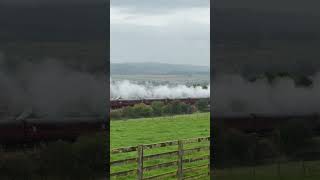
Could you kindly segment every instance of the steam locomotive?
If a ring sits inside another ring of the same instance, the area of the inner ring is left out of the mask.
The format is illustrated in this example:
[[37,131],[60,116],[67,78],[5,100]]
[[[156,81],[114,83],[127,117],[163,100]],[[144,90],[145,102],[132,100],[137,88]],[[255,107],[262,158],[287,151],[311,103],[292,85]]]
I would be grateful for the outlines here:
[[164,102],[165,104],[169,103],[173,101],[178,101],[183,102],[187,104],[192,104],[190,105],[196,104],[196,102],[202,99],[207,100],[210,105],[210,98],[181,98],[179,99],[149,99],[131,100],[125,100],[119,99],[115,100],[111,100],[110,107],[112,109],[117,109],[129,106],[132,106],[136,104],[143,103],[147,105],[153,104],[152,103],[152,102],[159,101]]
[[91,134],[99,132],[106,132],[107,122],[105,118],[93,117],[65,117],[60,119],[50,120],[43,117],[33,117],[30,115],[23,118],[20,115],[18,118],[14,117],[5,116],[1,116],[0,121],[0,145],[5,146],[22,145],[42,143],[47,143],[51,141],[63,140],[72,142],[76,140],[79,136]]

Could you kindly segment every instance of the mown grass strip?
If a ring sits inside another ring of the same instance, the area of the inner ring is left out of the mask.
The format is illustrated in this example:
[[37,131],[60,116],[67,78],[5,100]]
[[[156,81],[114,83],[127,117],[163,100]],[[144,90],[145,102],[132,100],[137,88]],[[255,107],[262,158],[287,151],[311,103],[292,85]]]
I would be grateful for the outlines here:
[[144,178],[144,180],[153,180],[162,179],[166,178],[175,177],[177,172],[176,171],[172,171],[170,172],[164,173],[148,177]]
[[204,168],[208,168],[209,165],[207,164],[201,164],[203,165],[199,165],[186,168],[183,169],[184,173],[193,172],[201,170]]
[[197,179],[209,178],[209,174],[207,173],[203,173],[195,175],[194,175],[183,178],[184,180]]
[[149,171],[162,168],[167,167],[169,167],[177,165],[179,163],[176,161],[170,161],[172,162],[161,163],[149,166],[143,168],[145,172],[146,171]]
[[132,146],[134,147],[129,147],[121,148],[113,149],[111,150],[111,154],[113,154],[124,153],[137,151],[137,146]]
[[210,155],[205,155],[205,156],[194,158],[185,159],[184,158],[183,163],[189,163],[205,160],[209,160],[210,159]]
[[202,147],[198,147],[184,150],[184,155],[188,155],[193,153],[198,152],[210,150],[210,147],[208,146],[204,146]]
[[152,160],[166,157],[170,157],[171,158],[173,156],[178,154],[178,151],[172,151],[168,152],[161,153],[150,155],[144,156],[144,161]]
[[132,158],[128,159],[120,160],[113,161],[109,164],[112,166],[117,166],[126,164],[133,163],[137,162],[137,158]]
[[121,171],[119,172],[111,173],[110,176],[113,177],[126,176],[134,174],[136,174],[137,169],[136,171],[136,169],[132,169],[132,170]]

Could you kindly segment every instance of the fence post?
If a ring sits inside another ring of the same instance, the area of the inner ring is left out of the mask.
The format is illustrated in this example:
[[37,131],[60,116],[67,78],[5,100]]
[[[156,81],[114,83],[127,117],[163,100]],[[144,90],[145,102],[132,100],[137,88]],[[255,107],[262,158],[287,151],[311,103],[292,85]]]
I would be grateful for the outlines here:
[[137,150],[138,154],[138,162],[137,160],[138,165],[137,174],[138,180],[142,180],[143,178],[143,145],[139,145],[138,148],[138,152]]
[[183,142],[184,141],[180,140],[178,142],[178,170],[177,177],[178,175],[178,180],[182,180],[183,178]]
[[305,162],[306,161],[302,160],[302,174],[303,178],[307,175],[306,170]]
[[281,177],[281,163],[279,159],[277,162],[277,174],[280,179]]

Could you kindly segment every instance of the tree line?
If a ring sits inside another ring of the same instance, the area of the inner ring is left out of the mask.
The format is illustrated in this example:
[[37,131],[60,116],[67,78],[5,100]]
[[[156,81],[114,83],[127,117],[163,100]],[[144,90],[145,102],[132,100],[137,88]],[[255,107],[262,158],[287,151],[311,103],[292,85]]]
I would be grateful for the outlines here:
[[206,112],[210,111],[209,107],[208,106],[208,100],[202,99],[200,99],[193,105],[188,104],[177,100],[172,102],[166,103],[159,101],[154,101],[151,105],[147,105],[143,103],[137,104],[133,106],[131,106],[125,107],[121,109],[111,110],[110,114],[111,120],[128,119],[140,118],[147,117],[155,117],[171,115],[186,114],[191,114],[197,112]]

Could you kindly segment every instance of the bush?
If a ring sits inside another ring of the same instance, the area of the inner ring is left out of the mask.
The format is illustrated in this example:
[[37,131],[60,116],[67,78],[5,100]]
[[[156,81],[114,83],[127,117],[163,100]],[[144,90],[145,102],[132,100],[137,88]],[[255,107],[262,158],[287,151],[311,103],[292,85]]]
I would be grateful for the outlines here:
[[208,100],[206,99],[201,99],[197,101],[196,105],[199,111],[205,112],[209,111],[208,104]]
[[190,108],[190,112],[193,113],[197,112],[198,110],[198,109],[195,105],[191,105]]
[[149,106],[143,103],[138,104],[134,105],[133,109],[134,115],[134,117],[148,117],[152,116],[153,112],[152,108]]
[[66,177],[70,176],[71,173],[69,172],[74,172],[76,168],[74,165],[74,159],[72,145],[63,141],[56,141],[58,142],[51,143],[45,148],[42,151],[40,155],[41,162],[40,162],[42,167],[43,166],[46,171],[46,172],[50,172],[52,174],[57,175],[61,177]]
[[163,113],[167,115],[172,115],[173,113],[173,105],[169,103],[170,104],[168,104],[164,106],[163,107]]
[[309,123],[303,122],[301,119],[300,121],[296,120],[289,123],[279,128],[278,133],[277,141],[279,147],[281,151],[289,155],[298,151],[302,148],[304,148],[310,145],[311,145],[310,139],[313,135],[312,132],[312,128],[307,124]]
[[123,114],[122,110],[112,110],[110,113],[110,119],[121,119],[123,115]]
[[32,151],[24,153],[16,152],[5,152],[0,155],[0,179],[8,178],[11,179],[44,179],[53,177],[56,179],[80,179],[78,180],[96,179],[104,176],[105,170],[105,157],[107,157],[107,143],[105,134],[100,133],[96,135],[81,137],[73,144],[62,141],[53,142],[48,144],[49,145],[40,147],[36,151]]
[[154,101],[156,102],[152,102],[151,106],[153,110],[153,115],[157,116],[161,116],[163,113],[163,111],[164,103],[160,101]]
[[231,130],[229,131],[228,131],[226,136],[225,138],[226,148],[225,148],[227,155],[232,162],[236,164],[237,163],[249,162],[253,159],[252,156],[254,143],[254,139],[248,135],[236,130]]
[[27,154],[18,153],[13,156],[9,156],[3,159],[2,163],[0,165],[1,172],[0,177],[7,176],[11,179],[22,179],[26,177],[30,177],[32,176],[36,166],[35,166],[33,161],[32,160],[30,155],[28,154]]
[[172,107],[172,114],[181,114],[182,110],[182,103],[179,101],[173,101],[172,103],[171,101]]
[[188,114],[192,113],[191,112],[191,106],[188,104],[182,102],[181,105],[181,113]]
[[110,115],[111,119],[132,118],[150,117],[153,116],[171,115],[180,114],[191,114],[198,111],[198,109],[196,106],[187,104],[183,102],[179,101],[172,101],[171,103],[165,104],[163,103],[165,102],[157,101],[153,101],[151,105],[147,105],[143,103],[137,104],[132,107],[131,105],[120,110],[111,110]]
[[97,175],[100,177],[102,177],[104,173],[105,166],[105,162],[107,155],[107,145],[106,136],[98,135],[94,136],[96,137],[80,137],[77,142],[73,145],[73,151],[75,159],[75,164],[76,170],[77,171],[72,174],[77,174],[86,179],[95,179]]
[[130,118],[136,118],[135,113],[133,107],[129,106],[124,108],[123,107],[122,113],[123,117]]
[[265,139],[258,140],[256,146],[255,153],[256,151],[255,159],[258,161],[263,161],[263,160],[272,158],[279,154],[279,153],[276,148],[276,145],[269,139],[263,138]]

